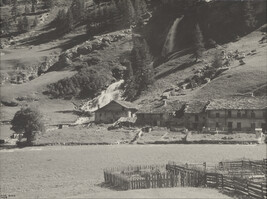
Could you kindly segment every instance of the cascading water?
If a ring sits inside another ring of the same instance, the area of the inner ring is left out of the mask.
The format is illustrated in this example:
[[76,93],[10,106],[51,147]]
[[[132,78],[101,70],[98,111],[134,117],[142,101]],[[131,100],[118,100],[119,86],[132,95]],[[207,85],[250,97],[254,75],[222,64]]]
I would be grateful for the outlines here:
[[169,31],[164,44],[162,50],[161,55],[164,57],[170,53],[173,52],[175,45],[175,40],[177,31],[177,27],[182,19],[183,19],[183,15],[181,18],[177,18],[174,22]]
[[86,111],[90,111],[90,112],[94,111],[98,109],[98,107],[102,107],[109,103],[110,101],[115,100],[122,100],[122,92],[123,92],[120,88],[120,87],[124,82],[124,80],[120,80],[120,81],[113,83],[105,90],[101,92],[101,94],[97,97],[85,103],[81,108],[82,110]]

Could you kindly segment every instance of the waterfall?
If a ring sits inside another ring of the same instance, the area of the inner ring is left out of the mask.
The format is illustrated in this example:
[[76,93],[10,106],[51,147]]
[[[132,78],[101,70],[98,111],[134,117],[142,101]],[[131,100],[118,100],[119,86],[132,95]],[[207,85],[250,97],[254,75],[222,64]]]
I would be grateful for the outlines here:
[[109,103],[110,101],[115,100],[121,100],[122,90],[119,89],[120,87],[124,82],[124,80],[120,80],[116,82],[109,85],[107,89],[101,92],[101,94],[95,98],[85,103],[81,108],[83,110],[92,112],[98,109],[98,107],[102,107]]
[[179,23],[183,18],[183,15],[181,18],[177,18],[174,22],[170,29],[168,33],[164,44],[162,50],[161,55],[164,57],[168,54],[172,52],[173,52],[175,45],[175,40],[177,31],[177,27]]

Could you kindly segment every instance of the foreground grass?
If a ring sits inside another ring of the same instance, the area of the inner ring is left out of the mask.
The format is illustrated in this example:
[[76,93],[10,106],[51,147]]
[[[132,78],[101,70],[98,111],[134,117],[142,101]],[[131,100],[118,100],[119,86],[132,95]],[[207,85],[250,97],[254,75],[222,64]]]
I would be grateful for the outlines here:
[[[0,174],[1,178],[0,182],[1,194],[10,194],[14,195],[18,198],[62,198],[78,196],[86,194],[96,194],[91,197],[103,196],[108,198],[111,192],[117,195],[116,191],[112,191],[106,188],[101,188],[100,184],[104,181],[103,176],[103,168],[143,164],[165,164],[169,161],[196,163],[207,162],[207,164],[217,163],[222,160],[228,159],[235,159],[243,157],[253,159],[261,159],[266,158],[266,145],[168,145],[111,145],[109,146],[63,146],[26,148],[22,149],[4,150],[0,150]],[[180,196],[166,190],[166,196],[173,198]],[[189,188],[186,197],[192,193],[191,197],[196,196]],[[129,197],[135,197],[135,195],[124,193]],[[139,194],[145,197],[145,193],[141,191]],[[154,195],[147,194],[147,197],[153,197]],[[157,196],[157,190],[154,190],[155,196]],[[164,189],[161,196],[164,194]]]

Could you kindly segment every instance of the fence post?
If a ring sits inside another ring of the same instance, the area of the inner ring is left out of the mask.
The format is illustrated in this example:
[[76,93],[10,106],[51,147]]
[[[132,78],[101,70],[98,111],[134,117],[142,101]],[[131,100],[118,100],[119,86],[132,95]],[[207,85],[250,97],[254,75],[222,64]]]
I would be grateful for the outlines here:
[[206,172],[206,162],[203,162],[204,171]]
[[250,182],[246,181],[247,187],[247,194],[250,198],[249,187],[249,183]]
[[222,183],[222,189],[224,189],[224,177],[221,173]]
[[263,189],[263,183],[261,183],[261,186],[262,198],[265,198],[265,195]]

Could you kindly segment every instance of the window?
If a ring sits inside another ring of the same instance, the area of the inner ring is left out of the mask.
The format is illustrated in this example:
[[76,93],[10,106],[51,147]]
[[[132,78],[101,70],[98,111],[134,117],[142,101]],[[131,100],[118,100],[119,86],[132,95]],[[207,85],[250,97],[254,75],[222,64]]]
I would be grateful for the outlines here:
[[261,123],[261,127],[263,132],[267,131],[266,130],[266,123]]
[[237,116],[239,118],[241,118],[241,113],[238,109]]
[[228,110],[228,117],[232,118],[230,117],[232,117],[232,113],[231,110]]
[[216,118],[219,118],[220,117],[220,113],[216,113]]
[[220,123],[216,122],[216,128],[219,128],[219,124]]
[[239,122],[237,122],[237,130],[241,130],[241,123]]
[[228,128],[231,129],[232,129],[232,122],[228,122]]
[[198,115],[195,115],[195,121],[198,122],[199,120],[199,119]]
[[247,116],[247,110],[245,110],[245,114],[244,112],[243,116],[245,119]]
[[255,123],[251,123],[251,130],[254,131],[256,126]]
[[251,118],[255,118],[255,112],[253,111],[251,111]]

